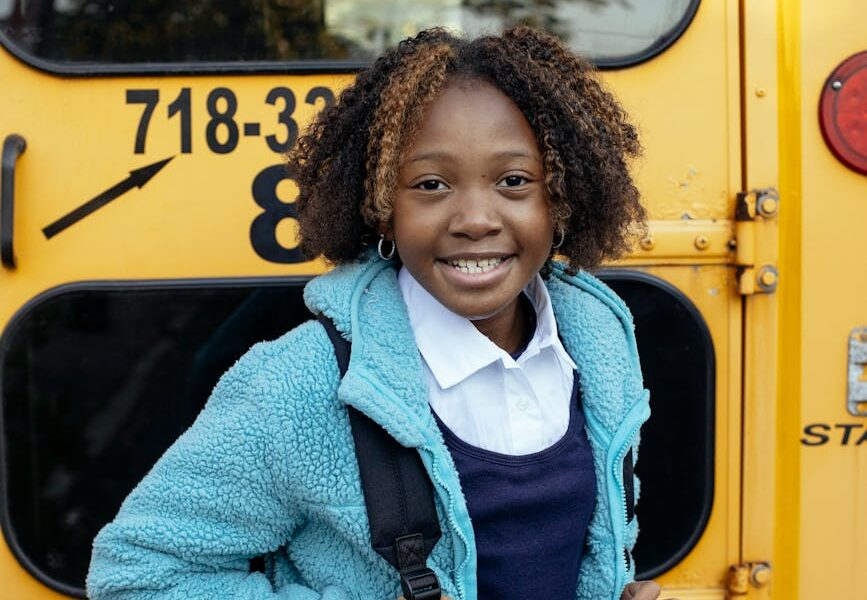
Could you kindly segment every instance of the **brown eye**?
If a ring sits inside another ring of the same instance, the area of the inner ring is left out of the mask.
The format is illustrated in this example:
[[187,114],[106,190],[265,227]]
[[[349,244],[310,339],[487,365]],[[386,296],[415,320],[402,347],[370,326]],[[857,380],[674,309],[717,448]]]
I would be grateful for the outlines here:
[[431,179],[420,182],[413,187],[427,191],[437,191],[441,190],[446,189],[445,185],[441,180]]
[[507,187],[515,187],[523,185],[528,182],[527,178],[517,175],[511,175],[504,177],[500,182]]

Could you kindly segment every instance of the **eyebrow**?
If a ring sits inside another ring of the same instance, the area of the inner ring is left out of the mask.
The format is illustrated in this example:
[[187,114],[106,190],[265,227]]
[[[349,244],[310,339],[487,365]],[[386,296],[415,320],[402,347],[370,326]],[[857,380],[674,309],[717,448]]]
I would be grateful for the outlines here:
[[406,162],[408,163],[424,161],[426,160],[457,161],[457,158],[453,155],[447,152],[441,151],[434,151],[411,156]]
[[[427,160],[434,160],[456,162],[460,159],[454,155],[444,151],[431,151],[410,157],[406,162],[408,163],[419,162]],[[541,157],[522,150],[505,150],[496,153],[493,158],[527,158],[541,163]]]
[[542,157],[536,154],[532,154],[522,150],[505,150],[495,154],[495,158],[526,158],[540,162]]

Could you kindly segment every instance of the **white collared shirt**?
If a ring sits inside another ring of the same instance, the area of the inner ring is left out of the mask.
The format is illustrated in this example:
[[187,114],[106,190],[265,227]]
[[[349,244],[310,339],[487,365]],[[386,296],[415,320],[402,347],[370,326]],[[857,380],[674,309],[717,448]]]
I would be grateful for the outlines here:
[[517,361],[478,331],[471,321],[450,311],[421,286],[405,268],[400,268],[398,279],[418,348],[422,357],[430,405],[443,423],[463,441],[483,449],[510,455],[522,455],[537,452],[552,445],[564,435],[568,427],[575,365],[560,342],[548,292],[540,276],[536,275],[524,290],[536,311],[537,321],[535,333]]

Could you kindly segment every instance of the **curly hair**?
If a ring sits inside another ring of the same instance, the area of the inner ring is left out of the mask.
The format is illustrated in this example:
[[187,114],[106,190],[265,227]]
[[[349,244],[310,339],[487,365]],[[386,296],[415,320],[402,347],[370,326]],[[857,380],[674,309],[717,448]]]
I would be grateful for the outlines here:
[[432,103],[453,77],[469,77],[488,81],[511,99],[524,115],[535,134],[543,157],[546,189],[555,230],[565,238],[557,253],[567,258],[571,269],[593,268],[627,253],[636,235],[646,227],[646,214],[629,171],[628,161],[642,152],[636,131],[614,96],[604,88],[591,64],[570,52],[556,38],[528,27],[517,26],[500,35],[465,40],[436,27],[401,42],[358,75],[353,85],[344,90],[335,104],[321,112],[288,156],[289,167],[299,186],[297,204],[302,252],[312,258],[322,255],[337,264],[357,259],[366,245],[376,239],[380,224],[390,224],[397,177],[405,149],[409,147],[426,107]]

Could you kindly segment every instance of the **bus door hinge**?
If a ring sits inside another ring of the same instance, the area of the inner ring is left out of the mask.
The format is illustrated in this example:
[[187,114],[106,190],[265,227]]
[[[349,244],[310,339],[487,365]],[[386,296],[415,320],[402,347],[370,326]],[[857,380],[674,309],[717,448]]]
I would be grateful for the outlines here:
[[738,193],[736,198],[735,217],[737,284],[739,293],[743,295],[751,295],[759,293],[773,293],[776,289],[779,279],[779,273],[776,266],[777,248],[777,222],[780,200],[777,190],[773,188],[767,188]]
[[727,598],[745,600],[750,594],[751,590],[765,587],[770,582],[771,576],[771,568],[768,562],[760,561],[758,562],[747,562],[734,565],[729,568],[728,583],[728,591]]

